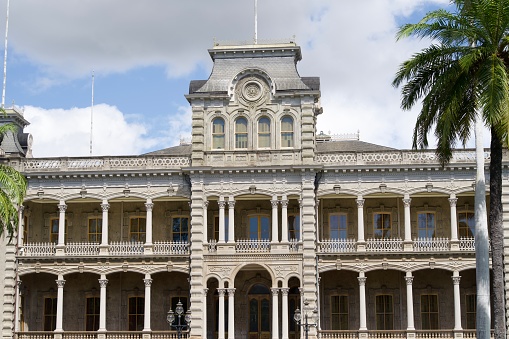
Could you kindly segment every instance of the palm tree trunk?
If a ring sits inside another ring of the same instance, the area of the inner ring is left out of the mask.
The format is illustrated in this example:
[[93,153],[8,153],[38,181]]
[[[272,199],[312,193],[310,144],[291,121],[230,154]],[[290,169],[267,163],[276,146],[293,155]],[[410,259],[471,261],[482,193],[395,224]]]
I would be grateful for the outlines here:
[[484,165],[484,152],[482,132],[482,119],[479,113],[477,115],[475,125],[476,163],[477,170],[475,192],[475,239],[476,261],[477,308],[476,320],[477,334],[477,339],[489,339],[491,326],[490,293],[489,264],[489,247],[487,221],[486,200],[485,174]]
[[502,194],[502,141],[493,127],[491,130],[491,144],[490,181],[490,201],[489,214],[490,232],[492,255],[492,296],[495,339],[506,339],[505,306],[504,267],[503,221]]

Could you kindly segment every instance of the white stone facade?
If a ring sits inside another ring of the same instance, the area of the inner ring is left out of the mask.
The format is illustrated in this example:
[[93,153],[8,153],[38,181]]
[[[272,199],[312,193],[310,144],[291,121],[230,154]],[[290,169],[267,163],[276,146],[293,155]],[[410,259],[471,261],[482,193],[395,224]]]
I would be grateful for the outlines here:
[[[239,46],[218,45],[209,51],[215,65],[209,80],[192,82],[187,98],[192,108],[192,146],[179,146],[140,156],[34,159],[11,157],[8,161],[28,177],[29,187],[18,232],[11,245],[3,245],[6,254],[0,263],[4,300],[2,307],[2,338],[148,338],[161,339],[177,338],[166,321],[167,311],[179,301],[191,312],[191,324],[183,335],[192,338],[270,338],[293,339],[305,336],[305,327],[294,323],[295,309],[301,310],[311,338],[432,338],[474,337],[472,299],[475,295],[475,255],[470,219],[473,215],[475,166],[474,151],[457,151],[449,165],[442,169],[432,151],[403,151],[356,141],[316,141],[316,120],[321,112],[319,78],[300,78],[295,65],[301,59],[300,48],[292,42],[282,44]],[[504,154],[504,197],[508,193],[507,172],[508,155]]]

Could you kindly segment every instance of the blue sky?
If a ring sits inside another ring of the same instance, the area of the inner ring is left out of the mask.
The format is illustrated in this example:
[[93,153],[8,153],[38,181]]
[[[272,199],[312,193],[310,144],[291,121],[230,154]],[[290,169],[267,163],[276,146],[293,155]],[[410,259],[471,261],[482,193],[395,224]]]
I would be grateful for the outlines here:
[[[192,1],[162,0],[139,1],[133,0],[11,0],[10,9],[6,106],[10,107],[13,101],[25,110],[25,117],[32,123],[27,129],[34,137],[34,156],[89,156],[91,98],[91,73],[95,73],[93,155],[139,154],[179,144],[179,137],[190,137],[190,108],[185,98],[190,80],[208,78],[212,65],[207,50],[216,38],[222,41],[250,41],[253,36],[254,0],[196,0]],[[297,43],[302,47],[303,60],[297,65],[301,76],[317,76],[321,77],[323,114],[318,118],[318,130],[334,134],[360,132],[360,140],[405,149],[410,148],[412,130],[416,112],[402,112],[399,108],[399,91],[390,84],[399,63],[424,46],[424,42],[409,40],[396,43],[394,33],[400,24],[418,20],[428,10],[449,4],[447,0],[258,0],[258,39],[287,39],[295,35]],[[6,0],[0,0],[0,34],[4,35]]]

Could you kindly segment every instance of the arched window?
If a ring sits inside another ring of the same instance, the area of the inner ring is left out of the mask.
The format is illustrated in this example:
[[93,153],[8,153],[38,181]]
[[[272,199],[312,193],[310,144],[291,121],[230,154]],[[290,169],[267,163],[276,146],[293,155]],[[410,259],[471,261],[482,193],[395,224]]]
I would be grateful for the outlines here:
[[281,123],[281,147],[293,147],[294,145],[294,129],[293,120],[290,116],[286,116],[282,118]]
[[225,147],[225,127],[224,129],[225,124],[224,120],[221,118],[216,118],[213,120],[212,127],[212,149],[224,149]]
[[248,147],[248,138],[247,125],[247,121],[246,119],[241,117],[236,120],[235,125],[235,148],[240,149],[244,149]]
[[258,124],[258,148],[269,148],[271,147],[270,142],[270,121],[267,117],[263,117],[259,119]]

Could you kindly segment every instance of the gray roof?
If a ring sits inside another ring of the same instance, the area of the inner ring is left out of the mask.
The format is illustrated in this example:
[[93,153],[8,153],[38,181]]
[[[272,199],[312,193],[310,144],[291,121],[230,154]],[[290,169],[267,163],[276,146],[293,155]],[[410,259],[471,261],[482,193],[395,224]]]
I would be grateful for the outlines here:
[[[340,141],[336,141],[317,143],[317,153],[338,152],[360,152],[383,151],[393,151],[397,149],[392,148],[356,140],[342,140]],[[191,156],[191,145],[180,145],[159,150],[144,154],[142,155],[162,155],[185,156]]]

